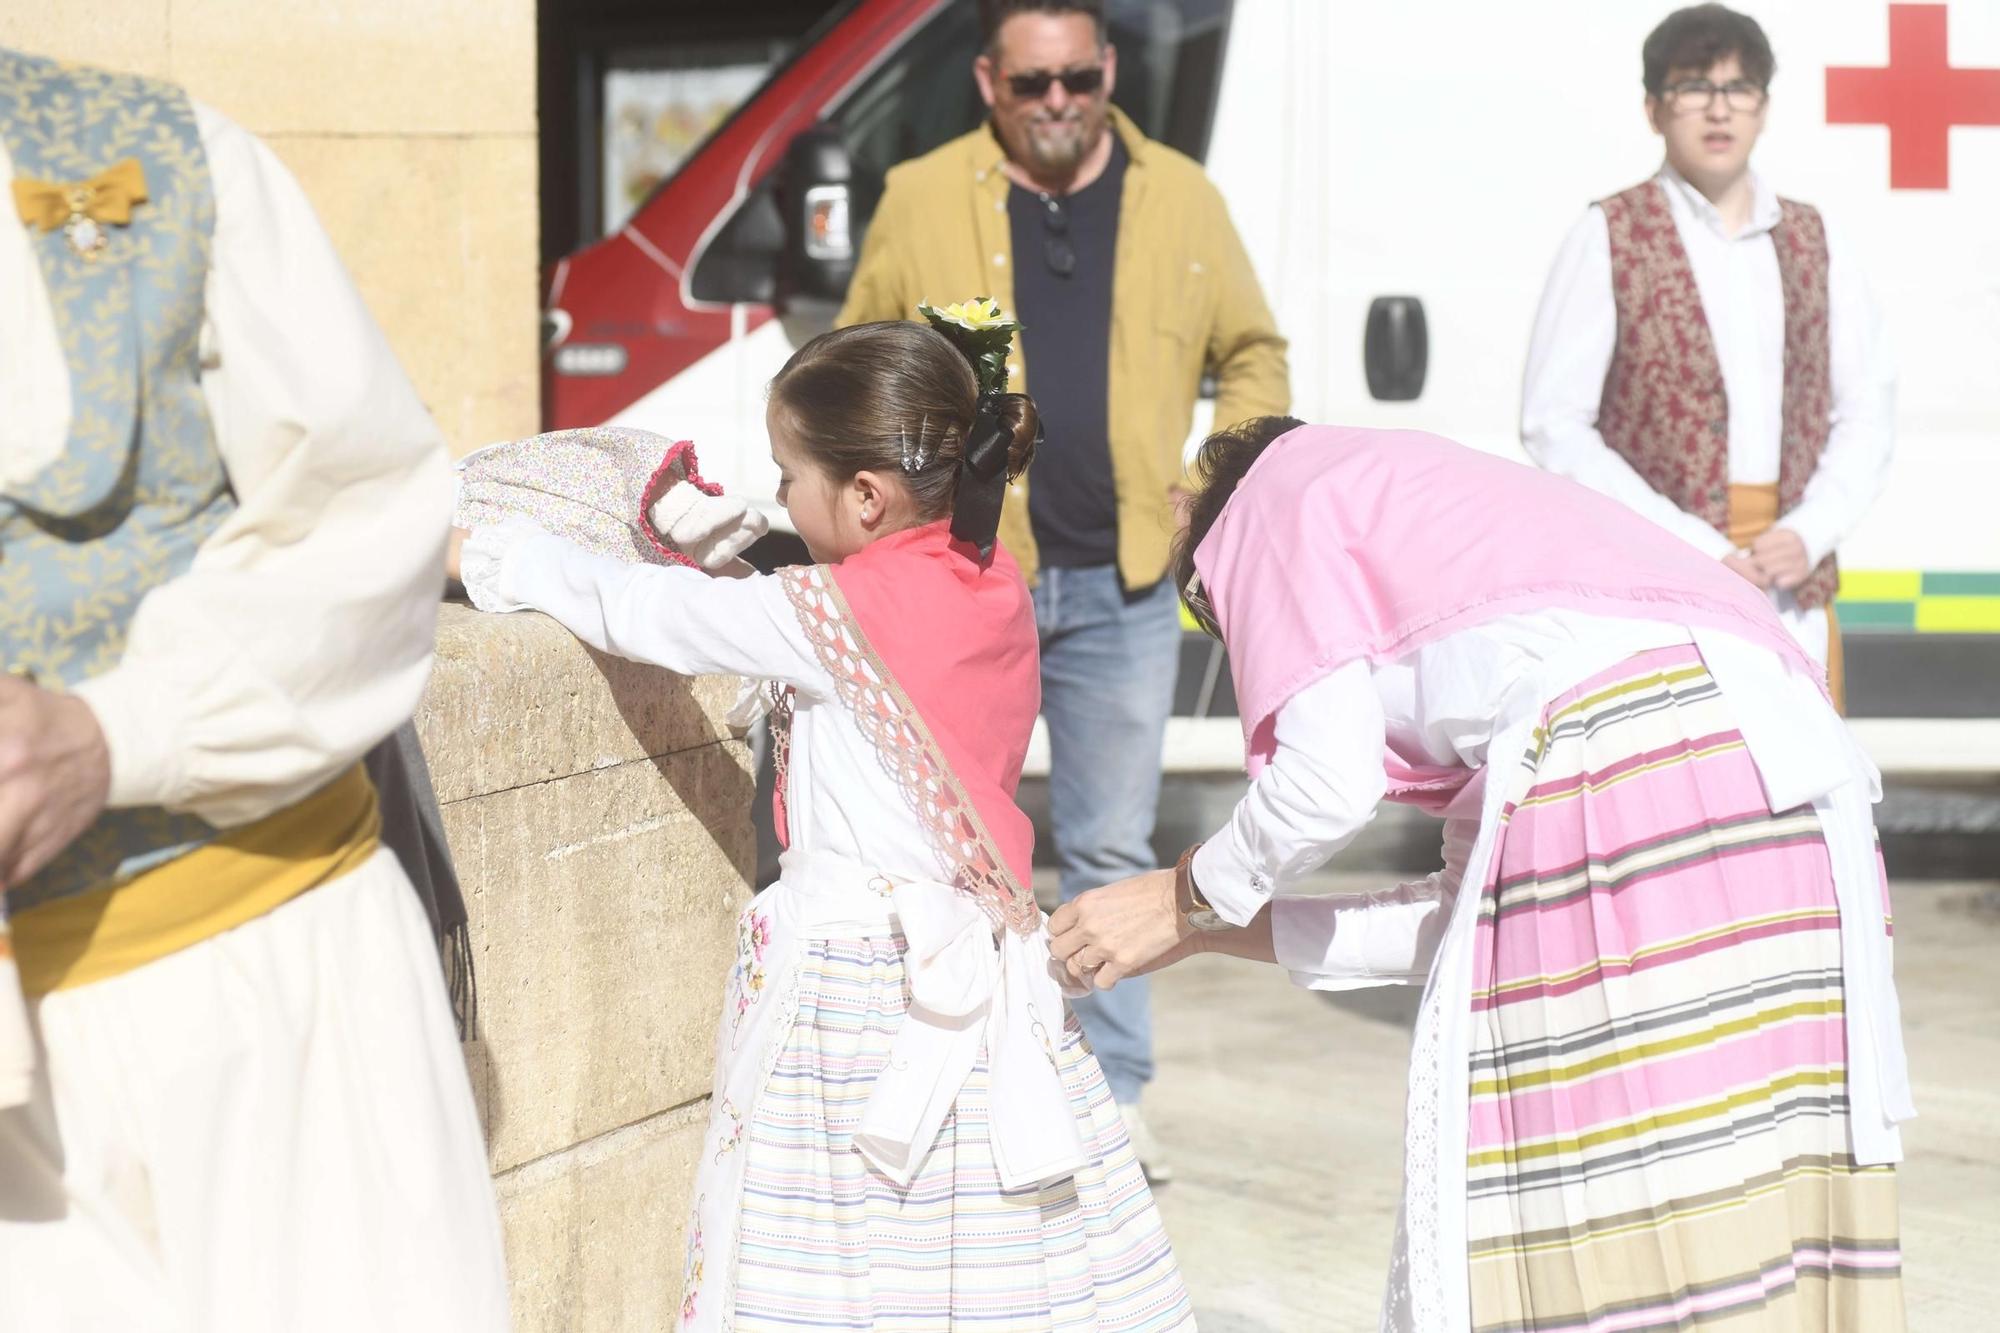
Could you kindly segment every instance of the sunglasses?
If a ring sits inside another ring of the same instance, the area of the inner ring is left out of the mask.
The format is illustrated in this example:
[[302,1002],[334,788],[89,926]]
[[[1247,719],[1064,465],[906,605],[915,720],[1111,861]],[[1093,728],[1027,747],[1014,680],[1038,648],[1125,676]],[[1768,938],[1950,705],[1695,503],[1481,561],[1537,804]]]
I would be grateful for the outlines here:
[[1069,235],[1069,221],[1066,209],[1057,197],[1042,192],[1039,196],[1044,207],[1043,220],[1044,227],[1043,248],[1045,261],[1052,273],[1061,278],[1069,278],[1074,273],[1077,263],[1077,256]]
[[1006,76],[1006,81],[1014,96],[1025,99],[1042,99],[1053,85],[1059,81],[1069,95],[1079,96],[1097,93],[1104,85],[1104,70],[1102,66],[1091,66],[1056,72],[1047,70]]

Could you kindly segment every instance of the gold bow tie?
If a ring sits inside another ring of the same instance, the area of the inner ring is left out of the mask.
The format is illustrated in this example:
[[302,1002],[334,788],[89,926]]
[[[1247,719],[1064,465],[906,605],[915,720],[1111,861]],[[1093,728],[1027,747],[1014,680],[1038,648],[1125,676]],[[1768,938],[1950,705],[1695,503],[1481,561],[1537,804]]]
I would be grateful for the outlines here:
[[125,158],[85,181],[66,183],[18,177],[11,183],[17,209],[22,222],[46,232],[65,227],[71,247],[84,258],[94,258],[107,239],[100,224],[130,225],[133,207],[149,199],[141,164],[135,158]]

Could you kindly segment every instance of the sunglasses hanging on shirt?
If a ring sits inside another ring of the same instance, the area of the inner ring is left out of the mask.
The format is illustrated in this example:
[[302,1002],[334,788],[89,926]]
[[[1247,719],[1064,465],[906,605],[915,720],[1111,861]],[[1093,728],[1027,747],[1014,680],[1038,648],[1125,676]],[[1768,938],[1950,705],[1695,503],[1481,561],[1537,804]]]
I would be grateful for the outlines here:
[[1069,219],[1067,210],[1061,199],[1044,192],[1037,192],[1044,209],[1042,217],[1045,231],[1043,242],[1044,258],[1051,272],[1057,276],[1065,279],[1073,276],[1077,263],[1077,256],[1069,235]]
[[1067,93],[1073,96],[1082,96],[1098,92],[1104,84],[1104,70],[1101,65],[1058,71],[1045,70],[1005,76],[1009,87],[1014,96],[1025,99],[1039,99],[1045,96],[1053,84],[1060,82]]

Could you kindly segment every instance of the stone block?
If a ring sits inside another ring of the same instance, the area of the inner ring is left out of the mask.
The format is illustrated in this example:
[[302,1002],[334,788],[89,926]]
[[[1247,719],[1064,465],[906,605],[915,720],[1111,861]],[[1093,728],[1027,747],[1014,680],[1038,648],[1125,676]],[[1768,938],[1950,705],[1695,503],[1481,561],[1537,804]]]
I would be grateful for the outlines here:
[[704,1099],[499,1177],[496,1183],[503,1223],[516,1333],[650,1333],[677,1326],[682,1293],[685,1235],[695,1172],[705,1137],[709,1103]]
[[170,77],[169,50],[170,0],[64,0],[60,3],[23,1],[0,6],[0,45],[36,55],[154,77]]
[[456,315],[457,361],[448,367],[462,400],[452,410],[454,426],[445,433],[457,456],[492,442],[531,435],[541,428],[540,253],[539,157],[536,138],[532,133],[501,138],[481,137],[465,142],[459,155],[459,193],[463,230]]
[[459,801],[444,808],[446,833],[466,886],[478,987],[483,1087],[479,1090],[492,1164],[500,1172],[705,1096],[710,1088],[714,1039],[740,908],[748,901],[755,846],[747,815],[754,787],[746,746],[731,742]]
[[199,96],[260,133],[411,135],[516,133],[531,136],[536,132],[536,7],[530,0],[427,0],[420,4],[356,3],[351,0],[172,0],[170,37],[173,73]]
[[483,138],[373,137],[279,133],[265,137],[298,178],[369,307],[456,455],[499,439],[530,435],[539,427],[537,153],[533,134]]
[[[731,734],[720,720],[742,687],[735,677],[683,677],[590,650],[554,621],[533,612],[491,616],[449,603],[440,609],[437,655],[432,681],[417,721],[440,801],[445,804],[645,758],[658,758],[724,740]],[[748,830],[749,797],[737,809],[719,814]]]

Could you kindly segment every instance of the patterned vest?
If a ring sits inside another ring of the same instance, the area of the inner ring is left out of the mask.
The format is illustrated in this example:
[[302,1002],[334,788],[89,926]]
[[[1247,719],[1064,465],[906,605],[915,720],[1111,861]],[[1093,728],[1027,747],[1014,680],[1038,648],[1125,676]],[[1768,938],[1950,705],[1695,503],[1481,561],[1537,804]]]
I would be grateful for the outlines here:
[[[0,49],[0,128],[17,178],[80,183],[127,157],[140,162],[148,195],[127,226],[106,226],[104,248],[86,258],[61,230],[29,230],[68,367],[72,409],[67,449],[41,473],[0,495],[0,664],[58,688],[98,675],[120,662],[130,620],[145,594],[187,570],[199,546],[235,508],[201,391],[198,346],[215,206],[192,107],[180,89],[137,77],[70,67]],[[64,854],[8,897],[14,913],[159,865],[214,838],[215,830],[200,819],[145,808],[109,811]]]
[[[1608,227],[1617,322],[1616,351],[1602,392],[1598,428],[1609,446],[1626,459],[1648,484],[1682,508],[1726,532],[1728,516],[1728,407],[1722,371],[1691,267],[1660,183],[1649,181],[1600,202]],[[1772,234],[1781,282],[1785,322],[1779,508],[1781,515],[1799,504],[1829,435],[1831,402],[1826,240],[1820,215],[1808,205],[1780,199],[1781,217]],[[1813,608],[1830,602],[1839,584],[1836,562],[1829,555],[1795,592],[1800,607]]]

